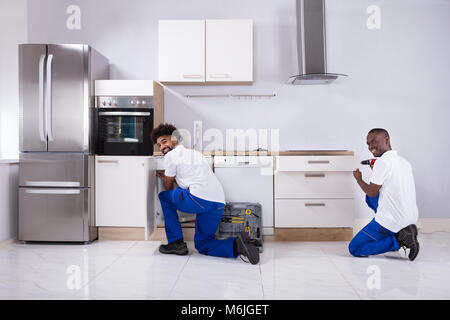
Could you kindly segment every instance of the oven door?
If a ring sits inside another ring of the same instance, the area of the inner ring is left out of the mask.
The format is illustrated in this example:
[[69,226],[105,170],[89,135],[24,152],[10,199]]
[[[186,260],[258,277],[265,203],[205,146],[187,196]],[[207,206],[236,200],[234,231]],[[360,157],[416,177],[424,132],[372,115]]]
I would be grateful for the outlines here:
[[150,137],[151,130],[153,129],[153,109],[135,108],[99,108],[96,110],[97,130],[97,154],[104,155],[153,155],[153,149]]

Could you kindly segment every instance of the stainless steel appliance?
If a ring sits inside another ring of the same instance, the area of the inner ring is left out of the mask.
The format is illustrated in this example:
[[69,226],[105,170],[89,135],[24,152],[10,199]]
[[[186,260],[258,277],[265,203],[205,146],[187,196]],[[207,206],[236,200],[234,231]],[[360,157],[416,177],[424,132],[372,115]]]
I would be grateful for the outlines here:
[[347,75],[338,73],[330,73],[327,69],[325,12],[325,0],[296,0],[297,32],[297,49],[299,74],[293,76],[288,79],[288,83],[296,85],[319,84],[328,84],[338,79],[347,77]]
[[94,197],[94,144],[93,128],[94,102],[94,79],[109,79],[109,67],[108,60],[90,46],[79,44],[20,44],[19,49],[20,132],[19,193],[19,208],[18,239],[22,241],[54,241],[89,242],[97,238],[97,230],[95,226]]
[[108,97],[99,95],[96,99],[97,106],[96,111],[96,126],[97,148],[97,154],[102,155],[153,155],[153,144],[150,138],[150,134],[153,128],[154,111],[153,106],[153,97],[149,96],[146,97],[142,96],[137,97],[123,96]]

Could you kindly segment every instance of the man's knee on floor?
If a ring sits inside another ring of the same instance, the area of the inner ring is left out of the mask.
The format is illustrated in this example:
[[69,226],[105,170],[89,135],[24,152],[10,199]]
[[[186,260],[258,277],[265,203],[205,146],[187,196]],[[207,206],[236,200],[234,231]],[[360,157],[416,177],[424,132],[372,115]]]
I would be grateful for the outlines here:
[[349,244],[348,249],[351,255],[356,257],[360,256],[360,247],[353,239]]
[[204,253],[206,246],[206,241],[202,240],[194,240],[194,245],[196,250],[200,253]]

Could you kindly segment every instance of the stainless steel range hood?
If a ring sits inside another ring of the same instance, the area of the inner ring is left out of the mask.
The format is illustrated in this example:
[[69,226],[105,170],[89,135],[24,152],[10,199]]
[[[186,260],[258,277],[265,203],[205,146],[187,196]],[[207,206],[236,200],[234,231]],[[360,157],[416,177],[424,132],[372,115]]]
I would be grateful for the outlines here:
[[344,74],[332,73],[327,73],[326,52],[325,17],[325,0],[296,0],[297,26],[297,44],[298,58],[299,74],[289,78],[288,83],[296,85],[307,84],[327,84],[341,77],[348,77]]

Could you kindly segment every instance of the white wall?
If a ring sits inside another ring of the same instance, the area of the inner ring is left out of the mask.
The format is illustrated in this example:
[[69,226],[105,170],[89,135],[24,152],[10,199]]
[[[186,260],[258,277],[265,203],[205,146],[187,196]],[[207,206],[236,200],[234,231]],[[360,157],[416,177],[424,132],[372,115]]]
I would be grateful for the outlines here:
[[17,159],[19,150],[19,103],[18,80],[18,51],[17,44],[27,42],[27,20],[26,16],[27,12],[26,8],[27,4],[27,0],[0,0],[0,111],[0,242],[17,237],[18,198],[17,194],[18,188],[18,164],[3,162],[1,159]]
[[0,163],[0,242],[15,238],[17,237],[18,215],[18,164]]
[[18,49],[17,44],[27,42],[27,23],[26,10],[27,0],[0,0],[0,37],[1,41],[0,58],[0,158],[10,158],[17,159],[19,150],[19,106],[18,71]]
[[[108,57],[111,63],[111,76],[115,79],[157,79],[157,19],[203,19],[250,18],[254,20],[254,86],[216,86],[212,87],[190,86],[172,86],[166,94],[165,120],[192,131],[194,120],[203,120],[203,129],[218,128],[224,133],[227,128],[251,128],[280,129],[280,149],[345,149],[354,150],[358,158],[370,158],[365,142],[367,131],[374,127],[385,127],[391,133],[393,146],[412,163],[416,179],[418,203],[421,217],[450,217],[447,202],[450,192],[450,168],[441,161],[450,157],[449,151],[446,147],[450,135],[447,123],[450,116],[450,97],[447,92],[450,67],[450,43],[447,39],[450,28],[450,2],[445,0],[398,0],[394,1],[358,0],[328,0],[326,4],[328,71],[350,74],[349,79],[332,85],[322,86],[290,86],[285,81],[297,71],[295,0],[166,0],[162,1],[134,0],[28,0],[28,30],[30,42],[88,43]],[[277,94],[273,100],[185,99],[184,94],[209,94],[232,93]],[[75,3],[81,7],[81,30],[66,29],[66,7]],[[367,7],[374,4],[381,8],[381,30],[370,30],[366,27]],[[357,218],[369,217],[371,213],[364,204],[362,192],[355,186],[357,194]],[[366,178],[369,173],[366,167],[363,172]]]

